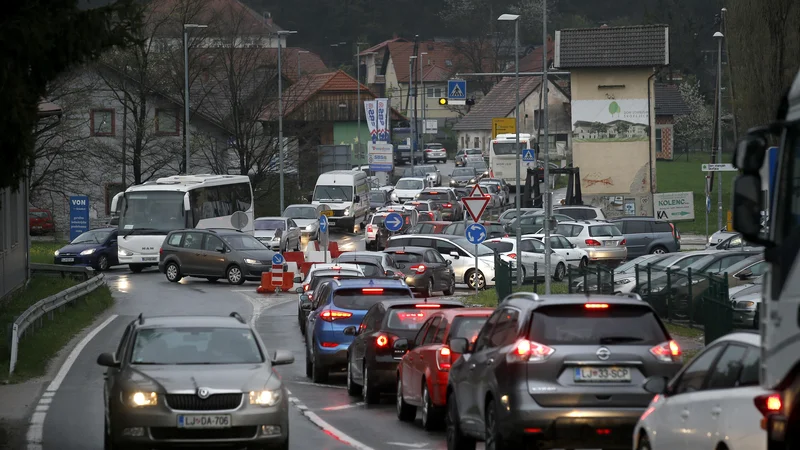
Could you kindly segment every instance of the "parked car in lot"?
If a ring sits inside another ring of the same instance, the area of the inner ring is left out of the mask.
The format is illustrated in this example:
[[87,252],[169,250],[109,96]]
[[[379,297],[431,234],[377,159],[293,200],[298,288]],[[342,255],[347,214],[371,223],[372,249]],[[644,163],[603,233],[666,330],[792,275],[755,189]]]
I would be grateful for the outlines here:
[[[589,261],[588,253],[583,249],[579,248],[570,242],[562,235],[554,233],[550,235],[550,246],[554,253],[560,255],[564,260],[568,267],[582,268],[587,266]],[[532,237],[544,243],[544,234],[528,234],[521,236],[524,238]]]
[[29,208],[29,231],[31,235],[38,235],[52,233],[55,229],[55,225],[51,211],[49,209]]
[[516,293],[506,298],[483,326],[474,345],[464,338],[450,339],[450,351],[463,355],[450,366],[446,419],[448,448],[471,448],[476,440],[485,440],[496,449],[536,448],[536,443],[548,448],[628,448],[634,427],[654,396],[641,386],[646,377],[675,375],[682,367],[682,352],[650,305],[642,300],[616,296],[561,295],[543,301],[534,293]]
[[301,229],[293,219],[285,217],[260,217],[254,220],[254,234],[257,239],[273,250],[282,253],[290,250],[299,251],[301,244]]
[[421,222],[414,226],[408,229],[405,233],[410,235],[423,234],[442,234],[443,230],[451,224],[451,222],[445,221],[429,221],[425,222]]
[[423,148],[423,163],[426,164],[430,161],[437,161],[444,164],[447,160],[447,152],[443,145],[439,143],[426,143]]
[[316,383],[326,382],[331,370],[344,369],[348,364],[348,349],[353,340],[353,336],[344,334],[343,330],[350,326],[359,326],[367,311],[375,304],[388,299],[404,298],[413,299],[413,293],[402,280],[360,278],[362,279],[334,280],[323,284],[316,290],[314,299],[311,305],[302,305],[310,311],[306,326],[306,375]]
[[445,259],[435,249],[416,247],[398,247],[392,246],[384,250],[386,254],[390,255],[397,264],[403,266],[401,270],[406,284],[414,290],[421,293],[427,297],[432,297],[434,291],[442,291],[445,296],[453,295],[455,288],[455,274],[450,261]]
[[762,276],[752,280],[752,284],[742,285],[729,289],[730,302],[733,309],[733,326],[739,328],[751,328],[757,330],[760,328],[760,319],[757,306],[761,303],[763,295],[763,285],[764,277]]
[[565,221],[557,224],[556,233],[563,235],[568,241],[585,250],[588,254],[590,263],[599,263],[609,266],[616,266],[627,260],[627,243],[625,238],[616,226],[604,221],[577,221],[569,222]]
[[752,244],[744,240],[741,234],[737,233],[726,238],[715,246],[709,247],[718,250],[756,250],[760,248],[762,249],[764,248],[758,245]]
[[[522,274],[523,279],[531,278],[535,275],[543,278],[545,274],[545,245],[540,241],[533,238],[522,239],[520,243],[520,248],[517,248],[515,238],[507,237],[509,238],[502,238],[490,239],[484,242],[484,245],[497,252],[503,260],[511,264],[511,266],[517,269],[521,266]],[[566,274],[567,266],[563,257],[551,250],[551,270],[550,275],[554,281],[562,281]]]
[[[545,215],[543,211],[531,211],[533,212],[525,213],[520,217],[514,219],[509,223],[504,226],[505,230],[508,234],[516,235],[516,228],[519,226],[521,230],[521,234],[538,234],[544,225]],[[555,213],[550,216],[558,223],[573,220],[571,217],[564,215]],[[560,234],[564,233],[558,232]]]
[[347,326],[343,331],[346,336],[354,338],[347,352],[347,390],[350,395],[355,396],[360,394],[366,404],[378,404],[382,392],[391,391],[397,386],[397,366],[405,353],[404,349],[396,348],[395,343],[401,339],[413,339],[429,316],[442,309],[463,308],[463,303],[453,300],[441,300],[434,303],[410,299],[385,299],[371,306],[360,324]]
[[[504,211],[498,218],[499,222],[504,226],[512,222],[517,216],[517,212],[516,208],[509,208]],[[544,210],[541,208],[520,208],[520,216],[530,212],[541,212]]]
[[[670,277],[662,276],[651,280],[649,287],[645,285],[638,289],[636,293],[647,294],[657,294],[666,295],[670,289],[677,305],[680,300],[691,302],[693,298],[697,298],[708,286],[707,275],[712,274],[722,274],[738,263],[754,255],[754,252],[729,250],[727,251],[713,251],[688,265],[685,269],[691,269],[693,279],[689,280],[687,271],[673,272]],[[689,296],[690,291],[692,295],[691,300]]]
[[293,220],[295,224],[300,230],[301,237],[305,237],[314,240],[319,239],[319,218],[323,215],[330,217],[334,214],[329,205],[325,204],[314,205],[308,204],[297,204],[289,206],[284,210],[283,217]]
[[464,216],[464,207],[457,196],[453,189],[445,187],[427,188],[422,190],[416,197],[416,201],[428,201],[433,203],[441,212],[442,217],[438,220],[461,220]]
[[[647,286],[648,282],[652,284],[655,280],[666,276],[667,269],[673,272],[685,269],[695,262],[715,252],[714,250],[699,250],[701,251],[684,252],[669,254],[665,257],[656,261],[645,261],[639,265],[639,283],[635,284],[636,274],[636,270],[635,266],[629,268],[630,276],[624,278],[630,283],[634,283],[628,292],[638,293],[641,288]],[[624,264],[630,263],[634,261],[629,261]]]
[[407,350],[397,369],[396,407],[398,419],[407,423],[415,420],[417,409],[421,409],[422,427],[427,430],[435,430],[443,425],[446,405],[446,392],[449,370],[453,362],[457,361],[460,355],[453,353],[449,347],[449,343],[452,338],[465,338],[471,343],[475,341],[480,330],[495,308],[451,308],[433,312],[413,339],[398,339],[393,346],[400,351]]
[[118,265],[117,246],[118,228],[98,228],[87,231],[78,236],[67,245],[54,252],[54,264],[61,265],[73,265],[88,266],[100,271],[108,270],[111,266]]
[[554,205],[552,210],[556,213],[565,215],[570,217],[574,220],[605,220],[606,218],[603,212],[600,208],[589,206],[582,206],[578,205],[570,206],[562,206]]
[[455,167],[463,167],[465,164],[468,157],[479,158],[483,159],[483,153],[481,149],[477,148],[473,148],[469,149],[459,149],[455,156]]
[[193,229],[170,232],[166,237],[160,251],[159,270],[171,282],[178,282],[184,277],[202,277],[213,283],[222,278],[226,278],[230,284],[242,285],[245,281],[260,281],[262,273],[271,271],[274,252],[257,239],[238,230],[220,229]]
[[675,225],[669,222],[646,217],[617,218],[611,221],[622,233],[627,243],[628,257],[632,258],[651,253],[660,254],[680,251],[680,235]]
[[[489,221],[481,222],[487,230],[487,239],[492,238],[497,238],[506,236],[506,231],[499,222]],[[465,230],[467,225],[462,221],[450,223],[441,233],[445,235],[456,236],[465,236]]]
[[611,277],[601,273],[600,285],[598,287],[598,280],[596,276],[587,276],[585,280],[589,286],[584,286],[584,278],[580,277],[571,281],[572,292],[605,292],[617,294],[628,294],[636,285],[636,269],[639,265],[639,280],[643,279],[642,267],[648,265],[657,264],[661,261],[670,258],[669,254],[647,254],[625,262],[613,270],[613,285]]
[[767,450],[767,435],[762,426],[770,414],[779,413],[782,400],[779,393],[762,388],[759,382],[761,338],[756,332],[737,332],[723,336],[709,345],[672,378],[662,375],[649,376],[644,383],[644,388],[654,396],[649,406],[635,427],[632,439],[635,450],[710,449],[732,449]]

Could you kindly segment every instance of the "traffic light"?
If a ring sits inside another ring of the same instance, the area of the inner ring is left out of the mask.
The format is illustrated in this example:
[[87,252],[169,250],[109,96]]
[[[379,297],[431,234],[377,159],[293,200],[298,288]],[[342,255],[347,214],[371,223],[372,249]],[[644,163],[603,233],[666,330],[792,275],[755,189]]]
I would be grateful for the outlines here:
[[446,98],[440,98],[439,100],[439,104],[444,106],[447,105],[448,105],[448,99]]

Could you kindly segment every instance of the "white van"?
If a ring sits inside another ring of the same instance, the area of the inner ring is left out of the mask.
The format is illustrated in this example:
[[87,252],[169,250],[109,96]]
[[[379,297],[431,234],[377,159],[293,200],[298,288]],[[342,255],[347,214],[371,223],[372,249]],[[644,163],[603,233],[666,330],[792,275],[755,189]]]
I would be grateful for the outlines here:
[[317,181],[312,198],[312,205],[328,204],[333,212],[333,216],[328,218],[330,227],[355,232],[356,225],[363,231],[370,206],[368,178],[366,173],[362,171],[344,170],[326,172],[320,175]]

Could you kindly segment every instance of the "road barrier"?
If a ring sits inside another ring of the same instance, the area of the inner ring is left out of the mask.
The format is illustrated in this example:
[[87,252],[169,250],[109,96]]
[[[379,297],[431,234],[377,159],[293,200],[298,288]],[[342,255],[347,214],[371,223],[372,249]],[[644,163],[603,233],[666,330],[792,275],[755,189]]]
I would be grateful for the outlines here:
[[13,374],[18,357],[18,348],[20,339],[29,331],[35,331],[37,327],[41,328],[44,316],[47,315],[51,321],[57,309],[62,311],[70,304],[92,292],[106,283],[104,274],[99,274],[77,285],[53,295],[40,300],[26,310],[15,319],[11,326],[11,337],[9,375]]
[[70,276],[86,280],[88,280],[96,274],[92,267],[84,266],[75,266],[51,264],[29,263],[31,275],[61,276],[63,278]]
[[290,292],[294,285],[294,273],[286,271],[287,272],[263,272],[261,278],[261,284],[257,289],[257,293],[267,294],[266,293],[286,292]]

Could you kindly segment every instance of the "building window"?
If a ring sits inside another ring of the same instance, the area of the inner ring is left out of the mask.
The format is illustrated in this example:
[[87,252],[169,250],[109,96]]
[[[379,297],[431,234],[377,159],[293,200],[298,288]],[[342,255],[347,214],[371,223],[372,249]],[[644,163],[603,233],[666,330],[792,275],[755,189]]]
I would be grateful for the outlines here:
[[437,99],[443,97],[442,88],[427,88],[427,95],[426,93],[427,98],[433,98]]
[[91,111],[90,115],[91,135],[94,136],[115,136],[115,111],[111,109],[98,109]]
[[465,142],[465,137],[463,136],[462,135],[460,139],[461,141],[461,148],[465,148],[466,147]]
[[155,114],[155,130],[158,135],[179,135],[180,130],[179,127],[178,114],[176,109],[161,109],[157,108]]
[[657,153],[663,152],[662,139],[662,129],[660,128],[656,128],[655,133],[655,148]]
[[114,196],[121,192],[122,192],[122,183],[107,183],[105,187],[105,213],[107,216],[111,215],[111,204]]
[[474,137],[474,148],[480,148],[480,138],[478,137]]

